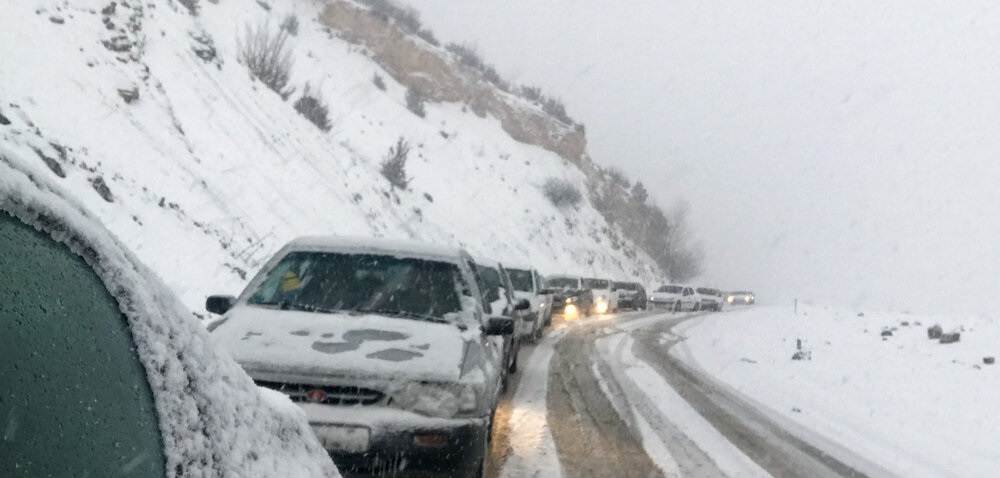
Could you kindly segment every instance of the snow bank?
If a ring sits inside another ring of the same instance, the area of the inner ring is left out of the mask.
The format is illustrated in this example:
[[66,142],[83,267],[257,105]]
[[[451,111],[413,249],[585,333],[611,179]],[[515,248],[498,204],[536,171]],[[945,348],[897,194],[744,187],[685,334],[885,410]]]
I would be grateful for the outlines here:
[[156,403],[160,429],[165,449],[167,477],[280,477],[285,478],[339,476],[335,467],[310,430],[300,410],[274,396],[265,397],[238,365],[211,343],[207,333],[161,282],[77,203],[67,198],[62,188],[32,171],[33,155],[14,150],[0,142],[0,210],[8,212],[66,244],[90,264],[113,293],[127,318]]
[[[673,333],[687,337],[671,351],[690,365],[698,367],[778,415],[888,469],[893,474],[910,477],[955,476],[995,476],[1000,454],[994,440],[1000,430],[1000,418],[990,408],[1000,400],[1000,368],[982,363],[984,357],[1000,353],[1000,327],[994,320],[957,316],[921,316],[905,314],[864,312],[815,307],[801,307],[797,316],[791,308],[755,307],[694,319],[673,329]],[[927,327],[940,323],[944,331],[961,330],[961,341],[950,345],[927,339]],[[791,360],[799,341],[812,360]]]

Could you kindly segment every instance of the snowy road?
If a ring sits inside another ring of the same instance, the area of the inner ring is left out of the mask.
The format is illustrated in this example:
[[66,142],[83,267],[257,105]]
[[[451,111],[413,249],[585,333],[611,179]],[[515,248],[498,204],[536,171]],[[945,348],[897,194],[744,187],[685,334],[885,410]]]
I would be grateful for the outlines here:
[[686,365],[668,352],[679,339],[670,332],[675,325],[700,316],[640,312],[560,324],[539,345],[522,350],[522,367],[516,386],[498,411],[497,436],[493,449],[494,476],[513,477],[539,476],[592,477],[760,477],[812,477],[867,476],[852,465],[862,460],[814,436],[806,443],[742,397]]

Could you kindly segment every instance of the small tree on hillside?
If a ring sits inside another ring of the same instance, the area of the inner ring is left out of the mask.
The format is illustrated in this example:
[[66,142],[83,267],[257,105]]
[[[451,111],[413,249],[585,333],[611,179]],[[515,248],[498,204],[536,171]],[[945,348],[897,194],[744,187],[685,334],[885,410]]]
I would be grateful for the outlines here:
[[393,187],[406,190],[411,179],[406,176],[406,164],[410,148],[407,142],[401,136],[394,146],[390,147],[387,156],[381,164],[381,173],[390,183]]
[[631,192],[632,198],[635,203],[640,205],[645,204],[648,198],[648,193],[647,191],[641,182],[637,181],[633,186]]

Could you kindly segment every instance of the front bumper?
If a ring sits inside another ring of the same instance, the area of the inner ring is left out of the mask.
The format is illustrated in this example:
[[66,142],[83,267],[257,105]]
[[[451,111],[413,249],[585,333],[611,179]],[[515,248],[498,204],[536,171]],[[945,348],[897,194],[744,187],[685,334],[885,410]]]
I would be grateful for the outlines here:
[[346,407],[301,403],[300,407],[304,410],[314,431],[329,426],[367,432],[368,438],[365,446],[360,439],[349,438],[341,443],[336,440],[320,440],[344,477],[365,476],[424,477],[453,476],[457,477],[474,476],[485,456],[490,424],[489,417],[452,419],[432,418],[406,411],[383,407]]

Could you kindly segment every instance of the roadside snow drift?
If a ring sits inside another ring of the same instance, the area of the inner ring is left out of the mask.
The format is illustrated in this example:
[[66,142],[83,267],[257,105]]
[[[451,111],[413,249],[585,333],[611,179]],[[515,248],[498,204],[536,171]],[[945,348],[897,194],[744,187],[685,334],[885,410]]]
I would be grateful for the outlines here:
[[[802,427],[808,433],[822,436],[902,477],[962,476],[967,477],[995,476],[1000,453],[995,441],[1000,431],[1000,418],[992,409],[1000,399],[1000,365],[984,363],[984,358],[1000,355],[1000,329],[993,320],[959,316],[934,317],[800,306],[797,316],[790,307],[752,307],[690,320],[672,330],[685,339],[670,351],[688,364],[701,369],[778,416]],[[959,342],[945,344],[928,338],[928,327],[939,324],[945,332],[960,332]]]

